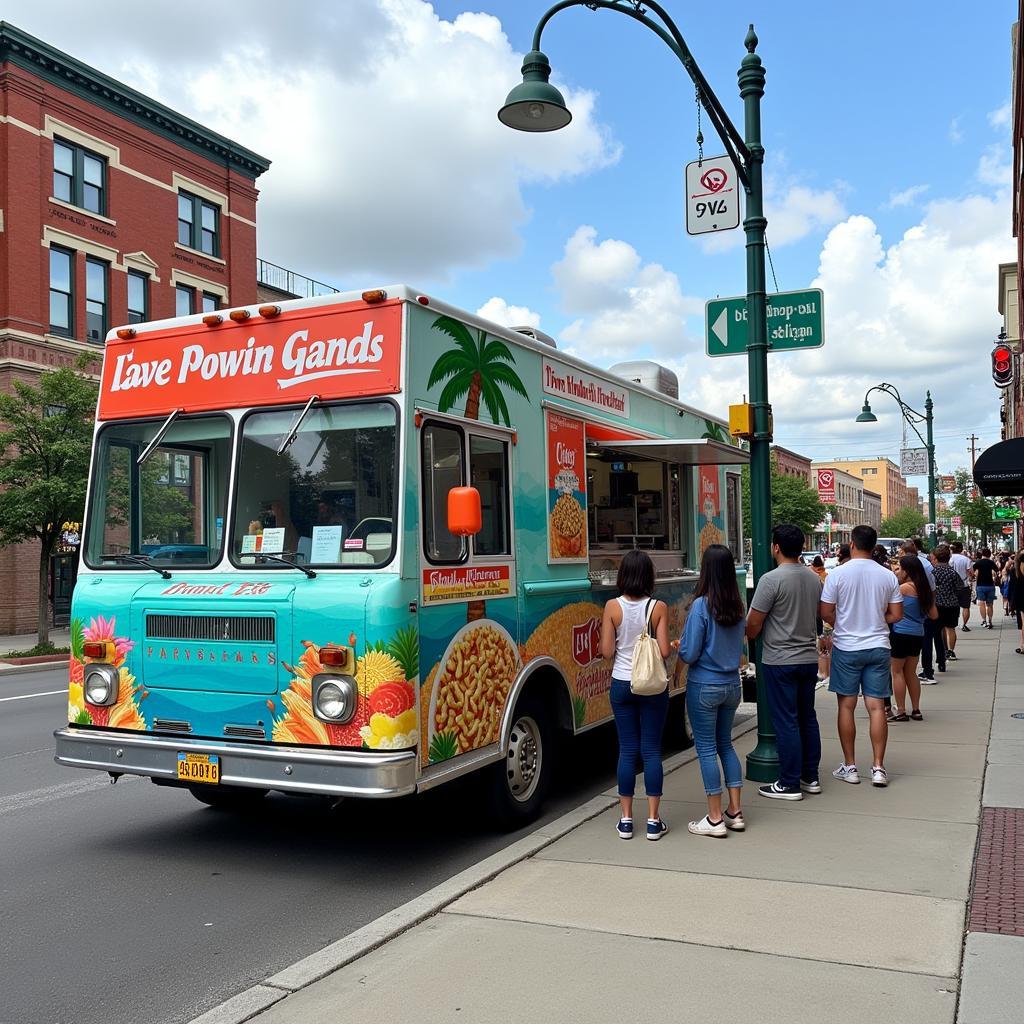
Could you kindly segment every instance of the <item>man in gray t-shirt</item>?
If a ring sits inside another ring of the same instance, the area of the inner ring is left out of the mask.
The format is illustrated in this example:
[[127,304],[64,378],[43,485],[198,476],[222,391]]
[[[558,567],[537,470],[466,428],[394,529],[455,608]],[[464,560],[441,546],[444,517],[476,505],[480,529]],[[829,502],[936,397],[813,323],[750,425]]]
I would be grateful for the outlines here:
[[773,530],[771,551],[778,567],[760,578],[747,617],[746,636],[752,641],[761,636],[765,692],[776,734],[781,776],[776,782],[759,788],[760,794],[771,799],[802,800],[804,792],[821,793],[818,777],[821,748],[820,734],[814,706],[817,677],[817,653],[816,624],[822,586],[817,574],[799,562],[804,540],[803,532],[794,525],[779,525]]

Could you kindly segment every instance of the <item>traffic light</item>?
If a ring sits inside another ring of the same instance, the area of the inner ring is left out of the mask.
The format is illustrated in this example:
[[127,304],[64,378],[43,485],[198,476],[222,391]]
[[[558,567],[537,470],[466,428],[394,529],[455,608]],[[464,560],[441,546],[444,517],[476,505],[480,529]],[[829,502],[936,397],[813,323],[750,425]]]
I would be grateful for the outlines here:
[[992,375],[995,385],[1002,388],[1011,385],[1013,374],[1012,351],[1006,344],[997,344],[992,351],[991,357],[992,361]]

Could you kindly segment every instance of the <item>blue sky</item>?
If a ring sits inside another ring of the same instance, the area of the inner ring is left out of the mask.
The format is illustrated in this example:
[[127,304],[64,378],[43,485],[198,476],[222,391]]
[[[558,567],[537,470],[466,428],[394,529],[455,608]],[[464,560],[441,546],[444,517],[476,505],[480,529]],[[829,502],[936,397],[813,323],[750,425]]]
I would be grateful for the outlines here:
[[[654,35],[620,14],[574,7],[554,17],[543,44],[576,117],[569,130],[540,138],[510,131],[495,116],[547,3],[540,0],[344,0],[309,0],[298,7],[262,0],[134,6],[8,0],[5,18],[267,156],[275,163],[260,181],[260,255],[345,289],[402,281],[503,321],[527,319],[600,365],[647,355],[678,371],[683,399],[719,415],[745,392],[745,361],[703,356],[704,300],[746,290],[742,231],[699,241],[685,234],[682,170],[696,155],[694,89],[673,55]],[[780,290],[819,286],[825,290],[826,348],[814,353],[771,355],[771,386],[778,442],[817,458],[898,453],[901,427],[893,403],[879,399],[877,427],[852,424],[867,386],[889,379],[918,408],[933,389],[940,469],[966,464],[966,436],[975,430],[984,445],[998,440],[998,396],[989,378],[988,353],[997,330],[997,265],[1014,258],[1009,193],[1010,29],[1018,8],[1008,0],[964,6],[949,2],[836,4],[804,2],[694,4],[665,0],[707,78],[738,125],[743,121],[735,78],[749,21],[755,21],[768,80],[762,115],[770,241]],[[705,153],[721,150],[705,118]],[[200,17],[208,29],[200,35],[189,26]]]

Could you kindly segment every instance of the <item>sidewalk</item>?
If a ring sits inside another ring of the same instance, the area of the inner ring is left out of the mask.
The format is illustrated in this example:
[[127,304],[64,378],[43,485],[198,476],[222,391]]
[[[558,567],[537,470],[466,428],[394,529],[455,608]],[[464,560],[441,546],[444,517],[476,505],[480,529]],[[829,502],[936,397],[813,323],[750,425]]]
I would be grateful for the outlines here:
[[[823,794],[797,803],[764,800],[749,783],[744,793],[748,832],[717,840],[690,836],[685,823],[705,813],[698,766],[691,762],[667,777],[663,814],[674,830],[657,845],[638,838],[624,843],[613,833],[618,810],[608,810],[450,905],[444,911],[336,972],[286,997],[251,1019],[261,1024],[335,1024],[382,1015],[399,1024],[559,1021],[598,1024],[642,1017],[684,1023],[720,1018],[738,1022],[877,1024],[999,1024],[1019,1021],[1024,992],[1024,852],[1024,717],[1024,666],[1012,620],[999,617],[992,632],[976,628],[959,635],[958,656],[938,686],[923,688],[924,722],[891,725],[888,758],[891,786],[884,790],[836,782],[829,773],[839,759],[834,697],[822,690],[817,698],[823,737]],[[976,847],[980,857],[961,992],[960,975]],[[860,711],[858,748],[860,766],[870,767],[866,715]],[[756,741],[751,732],[736,743],[743,757]],[[1019,856],[1015,875],[1005,857]]]
[[[8,656],[10,652],[28,650],[34,648],[39,640],[36,632],[26,634],[0,635],[0,658]],[[50,643],[55,647],[70,647],[70,629],[66,628],[51,628],[49,632]]]

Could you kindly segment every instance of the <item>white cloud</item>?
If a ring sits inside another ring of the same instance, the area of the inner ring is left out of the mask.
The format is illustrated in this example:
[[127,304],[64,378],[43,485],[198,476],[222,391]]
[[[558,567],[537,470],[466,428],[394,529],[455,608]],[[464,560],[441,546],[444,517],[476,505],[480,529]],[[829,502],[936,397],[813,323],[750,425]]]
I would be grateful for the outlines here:
[[996,143],[988,146],[979,159],[977,174],[978,179],[982,184],[1004,187],[1010,185],[1011,175],[1010,154],[1012,150],[1009,144]]
[[960,143],[963,139],[963,132],[960,126],[961,116],[956,116],[951,121],[948,130],[949,141],[955,145]]
[[382,282],[382,277],[440,281],[459,268],[479,268],[498,258],[513,258],[521,248],[520,229],[530,215],[521,191],[525,182],[566,180],[617,160],[619,149],[593,117],[594,94],[562,87],[575,118],[565,131],[528,136],[501,126],[495,115],[510,87],[520,80],[521,55],[514,52],[496,16],[466,12],[447,22],[422,0],[347,0],[342,4],[308,4],[298,16],[291,6],[264,0],[250,0],[241,18],[238,5],[182,0],[173,6],[154,4],[120,5],[99,16],[68,0],[46,3],[9,0],[3,16],[274,161],[271,170],[260,179],[260,250],[269,259],[343,286]]
[[1012,109],[1011,102],[1008,98],[999,108],[990,112],[987,116],[988,121],[991,127],[998,129],[1009,128],[1012,116]]
[[882,206],[887,209],[894,209],[911,205],[917,198],[929,189],[929,185],[925,184],[917,184],[898,192],[891,193],[888,201]]
[[505,327],[516,327],[527,326],[539,328],[541,318],[539,314],[524,306],[509,305],[503,297],[493,296],[476,311],[479,316]]

